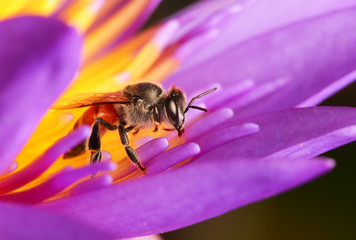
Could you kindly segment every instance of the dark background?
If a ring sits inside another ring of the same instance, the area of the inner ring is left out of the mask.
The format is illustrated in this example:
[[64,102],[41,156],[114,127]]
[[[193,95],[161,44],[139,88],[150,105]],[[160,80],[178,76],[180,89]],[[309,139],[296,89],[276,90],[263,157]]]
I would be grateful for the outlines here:
[[[241,239],[258,240],[279,239],[298,240],[321,239],[325,240],[338,239],[353,239],[356,235],[356,171],[356,141],[324,155],[336,159],[337,163],[335,170],[325,176],[296,189],[267,200],[238,209],[216,218],[179,230],[163,234],[165,240],[190,240],[203,239],[207,240],[226,239]],[[343,106],[351,106],[356,107],[356,84],[353,84],[324,102],[322,105]],[[149,25],[196,1],[191,0],[171,1],[162,1],[160,6],[149,21]]]

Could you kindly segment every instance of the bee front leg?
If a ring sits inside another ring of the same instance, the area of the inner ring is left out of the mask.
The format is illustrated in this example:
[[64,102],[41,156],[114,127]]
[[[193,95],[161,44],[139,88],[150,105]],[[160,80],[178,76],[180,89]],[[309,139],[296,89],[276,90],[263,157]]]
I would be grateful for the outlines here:
[[133,130],[134,128],[135,130],[135,126],[129,125],[131,126],[129,126],[125,128],[126,132],[129,132]]
[[156,133],[158,130],[159,124],[156,122],[155,121],[154,126],[153,132]]
[[131,125],[125,128],[126,132],[131,132],[132,130],[132,134],[135,135],[140,131],[140,128],[139,127],[131,126]]
[[90,137],[88,146],[91,153],[90,163],[92,164],[100,161],[102,157],[101,148],[101,143],[99,133],[99,123],[97,120],[93,126],[92,131],[92,132]]
[[128,157],[129,157],[132,162],[136,164],[143,173],[147,173],[147,171],[142,165],[137,154],[134,149],[130,146],[129,145],[129,140],[124,126],[123,125],[119,125],[118,130],[119,128],[119,133],[121,142],[124,146]]

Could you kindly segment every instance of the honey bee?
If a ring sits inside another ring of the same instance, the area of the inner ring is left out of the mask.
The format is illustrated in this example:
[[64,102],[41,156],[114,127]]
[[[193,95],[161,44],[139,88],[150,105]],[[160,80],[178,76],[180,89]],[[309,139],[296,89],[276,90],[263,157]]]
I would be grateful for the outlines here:
[[184,131],[185,115],[189,109],[195,109],[207,112],[207,109],[198,106],[194,106],[193,102],[197,99],[216,90],[215,88],[200,94],[191,99],[187,106],[186,96],[180,89],[173,86],[166,95],[165,91],[159,86],[150,82],[146,82],[126,86],[122,91],[84,95],[76,97],[74,102],[67,105],[54,107],[56,109],[71,109],[76,108],[89,107],[80,118],[76,121],[73,130],[84,124],[92,126],[92,131],[90,137],[65,153],[63,159],[75,157],[89,151],[91,154],[90,163],[95,163],[100,161],[102,157],[100,138],[108,131],[118,130],[121,142],[125,148],[127,155],[132,162],[135,163],[142,172],[146,172],[136,152],[130,145],[127,133],[131,131],[136,135],[142,128],[153,128],[153,132],[157,132],[159,127],[164,122],[173,129],[162,128],[165,130],[176,130],[180,137]]

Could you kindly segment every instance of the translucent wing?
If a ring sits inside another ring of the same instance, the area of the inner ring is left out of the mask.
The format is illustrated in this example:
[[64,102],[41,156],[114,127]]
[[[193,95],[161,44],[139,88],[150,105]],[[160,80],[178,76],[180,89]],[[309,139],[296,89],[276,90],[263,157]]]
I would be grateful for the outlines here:
[[124,95],[121,90],[116,92],[102,93],[90,93],[74,95],[74,96],[67,100],[64,101],[68,102],[68,104],[62,105],[57,105],[52,108],[54,109],[61,110],[68,109],[79,108],[97,105],[106,104],[129,104],[130,100],[126,97]]

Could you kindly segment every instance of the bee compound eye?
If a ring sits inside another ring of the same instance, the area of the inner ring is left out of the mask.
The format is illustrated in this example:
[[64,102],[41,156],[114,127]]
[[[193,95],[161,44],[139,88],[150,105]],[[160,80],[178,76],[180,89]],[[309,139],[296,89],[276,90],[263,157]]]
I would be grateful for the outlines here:
[[166,110],[167,116],[171,124],[177,129],[181,127],[183,123],[184,119],[184,114],[181,113],[175,101],[174,100],[170,100],[166,102]]
[[177,111],[178,111],[177,107],[174,101],[172,100],[168,102],[168,104],[167,108],[168,112],[167,112],[169,116],[174,118],[176,117],[173,117],[177,115]]

